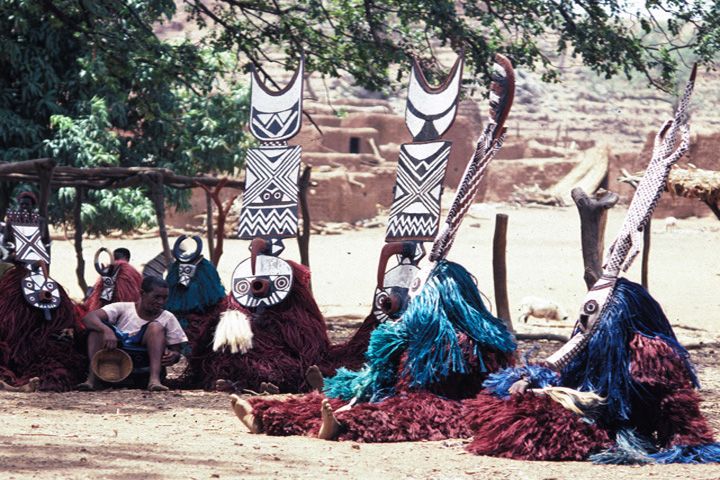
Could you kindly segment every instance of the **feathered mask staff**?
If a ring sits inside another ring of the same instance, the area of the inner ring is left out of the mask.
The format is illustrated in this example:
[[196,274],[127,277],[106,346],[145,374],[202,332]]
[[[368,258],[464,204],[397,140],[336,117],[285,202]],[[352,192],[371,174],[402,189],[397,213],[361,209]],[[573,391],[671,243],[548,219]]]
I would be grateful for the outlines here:
[[671,167],[688,151],[690,135],[687,111],[694,85],[697,67],[694,66],[673,120],[668,120],[660,129],[655,139],[652,157],[644,175],[637,187],[620,232],[609,248],[601,276],[587,293],[575,327],[575,333],[570,340],[546,360],[549,367],[555,370],[562,370],[588,343],[598,326],[598,321],[612,296],[617,279],[622,271],[627,271],[640,250],[643,236],[642,232],[649,221],[663,191]]

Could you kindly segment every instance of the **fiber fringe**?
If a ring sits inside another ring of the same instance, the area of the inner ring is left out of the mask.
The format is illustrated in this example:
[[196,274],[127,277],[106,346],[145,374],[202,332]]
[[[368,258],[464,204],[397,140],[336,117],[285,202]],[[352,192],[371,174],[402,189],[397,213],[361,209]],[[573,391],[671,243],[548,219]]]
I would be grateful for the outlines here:
[[21,281],[26,273],[24,268],[16,267],[9,270],[0,279],[0,325],[0,378],[13,386],[24,385],[31,377],[40,377],[40,390],[67,391],[82,380],[87,372],[87,360],[84,352],[77,351],[73,346],[72,332],[76,324],[75,307],[62,286],[58,285],[60,296],[60,304],[58,308],[51,311],[51,321],[46,320],[42,311],[29,305],[25,300],[21,290]]
[[551,386],[559,386],[561,381],[559,374],[548,368],[538,365],[526,365],[522,367],[509,368],[493,373],[489,374],[488,378],[483,382],[486,392],[505,399],[510,398],[509,388],[518,381],[524,379],[529,382],[531,388],[543,388]]
[[110,303],[123,302],[135,302],[139,300],[142,280],[142,276],[138,270],[127,262],[123,260],[115,260],[115,267],[118,271],[115,282],[115,286],[111,302],[104,301],[100,297],[103,287],[102,278],[98,278],[94,285],[91,295],[84,301],[85,313],[96,310]]
[[166,279],[169,285],[169,295],[165,308],[179,316],[185,312],[202,313],[216,305],[225,298],[225,291],[215,266],[203,257],[197,265],[195,274],[186,288],[179,283],[179,266],[177,261],[172,263],[169,268]]

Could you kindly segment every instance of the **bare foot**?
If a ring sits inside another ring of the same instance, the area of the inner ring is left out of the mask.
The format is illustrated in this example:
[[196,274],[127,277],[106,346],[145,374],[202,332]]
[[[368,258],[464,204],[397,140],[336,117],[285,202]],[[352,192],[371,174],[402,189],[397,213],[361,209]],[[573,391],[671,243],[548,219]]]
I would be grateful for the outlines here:
[[261,428],[259,420],[253,413],[253,409],[251,404],[237,395],[234,394],[230,396],[232,408],[235,414],[245,426],[249,429],[250,433],[256,434],[261,433]]
[[331,406],[328,400],[324,399],[322,402],[321,412],[322,422],[318,435],[318,439],[331,440],[336,438],[339,433],[340,425],[335,416]]
[[234,392],[235,390],[234,385],[229,381],[225,379],[217,379],[215,383],[215,390],[219,392]]
[[79,384],[74,388],[77,389],[75,390],[88,392],[95,391],[99,388],[95,381],[89,379],[84,382]]
[[19,391],[23,392],[28,393],[36,392],[37,391],[39,387],[40,381],[39,377],[33,377],[27,381],[29,382],[19,387]]
[[306,380],[312,389],[318,391],[322,391],[324,384],[324,378],[320,370],[316,365],[312,365],[306,370],[305,377]]
[[147,390],[151,392],[164,392],[169,390],[170,389],[166,386],[156,382],[150,382],[147,387]]
[[260,387],[261,393],[266,393],[270,395],[274,395],[279,394],[279,387],[278,387],[272,383],[268,382],[261,382]]
[[15,392],[21,392],[28,393],[37,391],[39,384],[39,377],[34,377],[29,380],[27,384],[17,387],[18,386],[13,386],[1,380],[0,381],[0,391]]

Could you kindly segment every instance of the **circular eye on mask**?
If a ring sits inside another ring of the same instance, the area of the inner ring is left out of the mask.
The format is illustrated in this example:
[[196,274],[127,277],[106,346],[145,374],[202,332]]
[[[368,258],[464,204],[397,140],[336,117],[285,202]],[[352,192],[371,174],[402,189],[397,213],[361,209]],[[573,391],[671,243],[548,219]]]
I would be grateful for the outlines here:
[[598,308],[598,304],[597,301],[593,300],[589,300],[589,301],[585,303],[583,309],[586,314],[591,315],[597,312]]
[[236,283],[234,288],[236,293],[239,295],[247,295],[250,289],[250,283],[249,281],[244,279],[244,280],[239,281]]
[[276,200],[280,200],[282,196],[282,193],[278,191],[273,194],[274,199]]
[[279,277],[275,279],[274,283],[276,288],[280,290],[284,290],[288,288],[289,284],[288,279],[285,277]]
[[387,292],[384,291],[377,294],[375,300],[376,307],[381,310],[384,310],[384,305],[386,305],[389,300],[389,296]]
[[262,194],[262,198],[264,201],[268,201],[271,197],[271,193],[270,192],[266,192]]

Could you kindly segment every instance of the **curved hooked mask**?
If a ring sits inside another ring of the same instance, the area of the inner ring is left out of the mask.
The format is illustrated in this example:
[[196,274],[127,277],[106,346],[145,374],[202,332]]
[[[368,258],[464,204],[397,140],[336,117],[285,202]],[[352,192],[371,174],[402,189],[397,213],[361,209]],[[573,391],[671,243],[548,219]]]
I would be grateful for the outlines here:
[[22,279],[21,284],[24,297],[27,302],[34,307],[46,311],[46,318],[49,318],[48,311],[56,308],[60,305],[60,296],[57,284],[53,279],[46,275],[43,269],[35,267],[27,273],[27,275]]
[[304,62],[302,58],[297,70],[287,86],[281,90],[275,91],[268,89],[254,70],[251,76],[251,100],[249,128],[254,137],[265,142],[272,142],[285,141],[297,134],[301,126]]
[[183,241],[189,238],[185,235],[181,235],[176,241],[173,247],[173,255],[178,263],[179,284],[185,287],[189,285],[196,272],[198,264],[202,257],[202,241],[200,237],[196,235],[191,238],[195,243],[195,250],[182,249]]
[[[101,300],[111,302],[114,293],[117,276],[117,272],[115,268],[114,260],[108,249],[102,247],[97,250],[94,259],[94,266],[99,275],[101,276],[102,284],[100,296]],[[108,266],[100,262],[99,258],[102,253],[106,253],[109,257],[110,260]]]
[[456,116],[463,70],[464,57],[462,53],[457,59],[450,73],[444,82],[436,87],[429,85],[418,62],[414,59],[410,77],[406,107],[406,124],[415,142],[435,140],[442,136],[450,127]]
[[235,269],[232,276],[232,293],[235,299],[243,306],[248,308],[265,307],[271,306],[279,303],[286,298],[290,291],[293,279],[292,268],[287,262],[274,256],[264,255],[256,255],[255,260],[255,273],[252,272],[252,259],[248,258],[240,263]]

